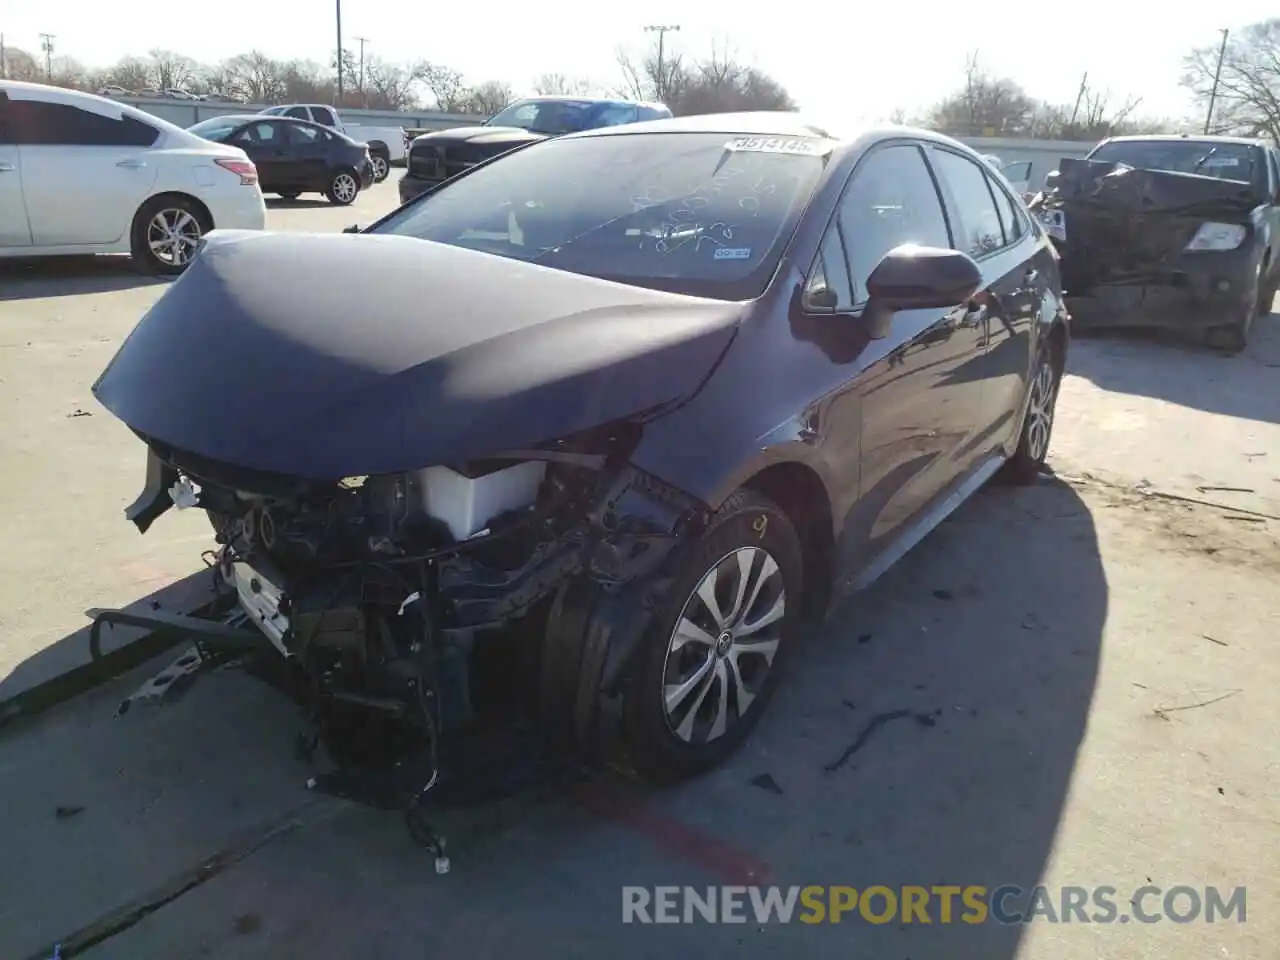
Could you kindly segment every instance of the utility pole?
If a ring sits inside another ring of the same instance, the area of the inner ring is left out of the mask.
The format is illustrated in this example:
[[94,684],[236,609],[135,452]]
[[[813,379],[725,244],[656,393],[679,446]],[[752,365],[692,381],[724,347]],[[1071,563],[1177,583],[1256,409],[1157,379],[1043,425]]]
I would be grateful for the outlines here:
[[1217,61],[1208,109],[1204,127],[1204,134],[1208,135],[1210,131],[1217,93],[1229,34],[1229,30],[1224,28],[1220,31],[1222,35],[1222,41]]
[[668,92],[668,78],[665,65],[665,34],[670,31],[678,32],[682,28],[678,25],[645,25],[643,31],[658,34],[657,66],[657,81],[655,93],[659,100],[665,100]]
[[335,0],[336,6],[337,59],[337,106],[343,106],[344,94],[343,88],[344,56],[342,36],[341,0]]
[[1083,75],[1081,83],[1068,126],[1075,126],[1079,108],[1087,90],[1087,78],[1088,76],[1087,71]]
[[41,43],[42,49],[45,55],[46,65],[46,78],[50,83],[52,79],[52,73],[51,62],[54,46],[53,42],[56,36],[49,33],[40,33]]
[[360,37],[353,38],[359,43],[359,58],[358,87],[362,99],[363,105],[367,107],[367,98],[365,94],[364,50],[365,44],[369,42],[368,38]]

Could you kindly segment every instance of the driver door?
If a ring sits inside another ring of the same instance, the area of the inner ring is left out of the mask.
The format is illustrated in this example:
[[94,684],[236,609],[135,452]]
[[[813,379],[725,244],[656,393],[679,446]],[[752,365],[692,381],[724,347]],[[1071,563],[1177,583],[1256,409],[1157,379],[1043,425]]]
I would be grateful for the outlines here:
[[[973,464],[973,440],[980,423],[982,383],[977,374],[985,351],[986,315],[975,301],[952,308],[905,310],[894,314],[887,337],[869,342],[853,393],[857,403],[857,470],[841,464],[839,474],[858,477],[856,495],[840,498],[851,505],[843,519],[837,545],[837,590],[843,592],[911,541],[912,528],[965,476]],[[937,186],[920,144],[896,141],[873,149],[858,165],[841,200],[835,223],[856,311],[865,308],[867,278],[886,253],[905,244],[950,248],[952,235]]]

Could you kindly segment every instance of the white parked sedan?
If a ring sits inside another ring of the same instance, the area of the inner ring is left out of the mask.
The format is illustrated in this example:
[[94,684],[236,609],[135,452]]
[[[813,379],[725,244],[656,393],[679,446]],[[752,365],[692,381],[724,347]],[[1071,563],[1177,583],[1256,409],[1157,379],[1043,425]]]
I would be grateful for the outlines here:
[[240,148],[209,142],[155,116],[100,96],[38,84],[0,80],[0,257],[111,253],[130,253],[142,268],[158,273],[177,274],[186,267],[203,235],[215,228],[261,230],[265,225],[265,206],[255,166]]

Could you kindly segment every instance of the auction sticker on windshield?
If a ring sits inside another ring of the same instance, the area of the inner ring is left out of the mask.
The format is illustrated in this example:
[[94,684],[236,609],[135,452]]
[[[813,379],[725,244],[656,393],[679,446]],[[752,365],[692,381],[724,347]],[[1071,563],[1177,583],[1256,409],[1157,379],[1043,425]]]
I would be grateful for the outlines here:
[[830,142],[814,138],[750,137],[739,137],[729,142],[725,148],[730,151],[781,154],[789,154],[809,156],[824,156],[832,150]]

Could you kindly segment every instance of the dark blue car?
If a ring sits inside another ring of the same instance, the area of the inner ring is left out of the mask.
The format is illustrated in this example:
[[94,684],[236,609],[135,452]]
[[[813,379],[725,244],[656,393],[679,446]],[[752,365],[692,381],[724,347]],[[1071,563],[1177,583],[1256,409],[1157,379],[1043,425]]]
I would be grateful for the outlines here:
[[407,173],[399,183],[401,203],[406,202],[427,189],[477,164],[514,148],[551,137],[640,121],[666,119],[673,115],[664,104],[612,99],[601,99],[564,96],[546,96],[516,101],[479,125],[436,131],[413,137],[406,148]]

